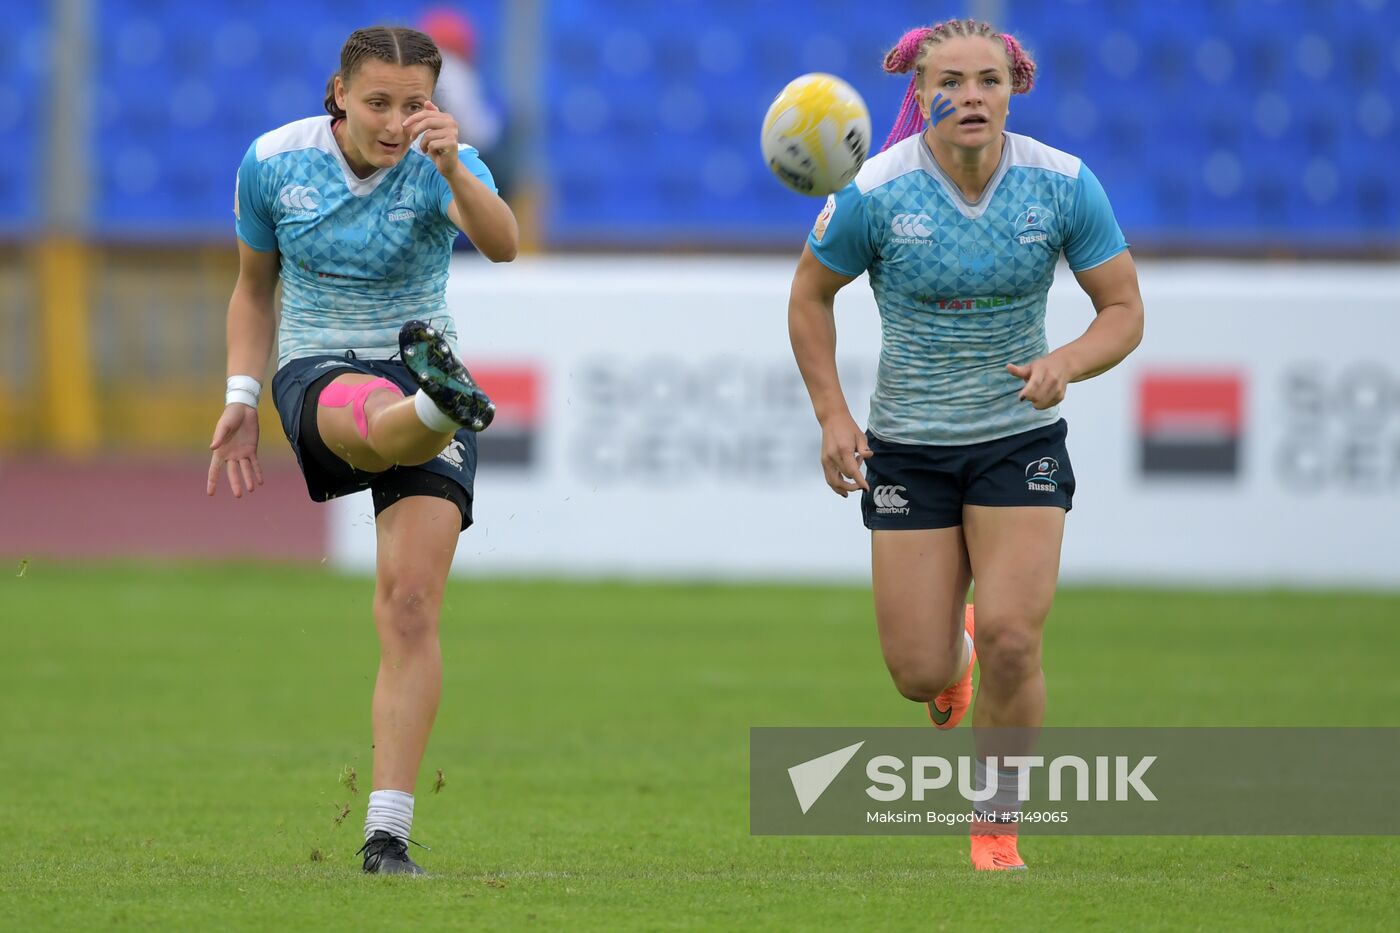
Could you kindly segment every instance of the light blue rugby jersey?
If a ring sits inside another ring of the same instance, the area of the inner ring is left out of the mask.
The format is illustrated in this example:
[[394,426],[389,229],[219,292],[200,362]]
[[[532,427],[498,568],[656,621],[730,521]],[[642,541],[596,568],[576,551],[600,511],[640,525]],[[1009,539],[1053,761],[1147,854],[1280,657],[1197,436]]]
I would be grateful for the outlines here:
[[882,439],[911,444],[962,445],[1009,436],[1057,421],[1058,406],[1041,412],[1017,397],[1025,383],[1005,370],[1006,363],[1025,364],[1049,351],[1044,327],[1047,292],[1061,251],[1076,273],[1099,265],[1128,248],[1101,185],[1081,160],[1028,137],[1007,133],[1001,161],[978,202],[968,203],[953,180],[937,164],[920,133],[869,159],[851,184],[830,198],[807,241],[818,260],[839,274],[854,277],[867,270],[881,317],[883,340],[868,428]]
[[[235,198],[236,229],[240,239],[259,252],[278,249],[283,290],[278,367],[299,357],[350,350],[365,358],[387,358],[398,352],[398,330],[404,321],[416,317],[439,324],[456,345],[455,326],[445,304],[445,291],[452,244],[458,230],[447,216],[452,191],[431,160],[415,146],[394,166],[359,179],[349,167],[333,135],[330,115],[299,120],[262,135],[249,148],[238,171]],[[472,147],[458,146],[461,163],[495,192],[490,172]]]

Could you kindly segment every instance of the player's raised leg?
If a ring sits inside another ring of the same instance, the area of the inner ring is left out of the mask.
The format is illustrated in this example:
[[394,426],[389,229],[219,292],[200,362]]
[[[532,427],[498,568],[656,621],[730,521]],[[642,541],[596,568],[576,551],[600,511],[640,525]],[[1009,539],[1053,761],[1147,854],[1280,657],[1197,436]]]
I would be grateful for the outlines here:
[[[1043,723],[1046,693],[1041,661],[1043,625],[1052,605],[1058,574],[1066,511],[1056,507],[993,507],[968,505],[964,509],[964,533],[973,574],[976,580],[976,642],[980,674],[973,726],[1026,728],[1023,748],[1008,749],[1000,742],[999,753],[1030,754],[1033,750],[1033,733]],[[973,866],[983,870],[1025,868],[1018,853],[1015,823],[974,822],[971,842]],[[1015,802],[1009,786],[1001,787],[1001,780],[1010,776],[984,770],[986,780],[999,780],[999,795],[984,804],[1002,813]]]
[[963,671],[962,676],[950,684],[933,700],[926,704],[930,720],[936,728],[944,730],[951,729],[958,725],[971,705],[973,697],[972,675],[976,660],[974,635],[975,631],[974,607],[969,604],[964,607],[964,646],[966,662],[959,662]]
[[884,659],[897,688],[906,698],[927,704],[943,698],[948,715],[935,714],[935,723],[947,728],[960,719],[970,699],[970,680],[960,707],[943,693],[967,679],[971,664],[971,647],[964,636],[964,607],[971,574],[960,527],[916,530],[877,530],[872,532],[872,571],[877,625]]
[[393,381],[361,373],[342,373],[320,390],[316,419],[320,438],[332,452],[360,471],[380,472],[393,466],[422,464],[441,453],[460,426],[482,431],[490,422],[496,409],[451,350],[441,332],[422,321],[409,321],[400,329],[401,358],[422,389],[409,399]]
[[366,823],[365,871],[381,873],[419,873],[406,850],[413,812],[413,793],[423,753],[436,715],[441,690],[442,664],[438,631],[443,592],[456,547],[461,516],[452,500],[412,495],[388,507],[376,517],[377,557],[374,614],[381,647],[381,659],[375,687],[372,715],[374,743],[373,783]]
[[439,454],[449,442],[458,425],[445,418],[433,427],[427,426],[417,412],[412,398],[406,398],[397,385],[387,379],[361,373],[343,373],[320,389],[316,414],[317,431],[327,448],[354,468],[368,472],[381,472],[397,465],[414,465],[426,462]]

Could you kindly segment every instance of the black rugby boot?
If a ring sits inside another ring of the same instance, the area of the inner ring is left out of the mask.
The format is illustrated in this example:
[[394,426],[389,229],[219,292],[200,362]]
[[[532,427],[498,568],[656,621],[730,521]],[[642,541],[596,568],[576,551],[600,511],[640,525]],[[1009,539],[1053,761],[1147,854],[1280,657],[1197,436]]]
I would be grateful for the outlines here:
[[426,875],[424,869],[413,861],[408,854],[407,841],[382,830],[376,830],[356,854],[363,854],[363,872],[374,874],[395,874]]
[[402,326],[399,337],[401,359],[419,386],[442,412],[462,426],[476,432],[484,430],[492,421],[496,408],[484,391],[475,383],[465,366],[453,353],[443,333],[426,322],[411,319]]

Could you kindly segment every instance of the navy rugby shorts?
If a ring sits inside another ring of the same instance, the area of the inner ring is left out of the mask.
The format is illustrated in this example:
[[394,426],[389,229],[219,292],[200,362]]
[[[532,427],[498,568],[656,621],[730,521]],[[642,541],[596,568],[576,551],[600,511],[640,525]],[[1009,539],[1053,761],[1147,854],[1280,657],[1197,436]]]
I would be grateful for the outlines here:
[[1075,481],[1066,445],[1067,423],[1062,419],[1052,424],[1006,437],[973,444],[950,446],[896,443],[866,432],[873,456],[865,461],[865,477],[871,489],[862,493],[862,513],[865,525],[872,530],[932,529],[961,526],[963,505],[1002,506],[1051,506],[1071,510]]
[[477,436],[463,427],[442,454],[424,464],[394,467],[379,473],[356,470],[330,450],[322,440],[315,424],[320,391],[337,376],[349,372],[388,378],[410,397],[418,388],[407,368],[398,360],[368,360],[349,355],[321,355],[292,360],[278,370],[273,381],[273,393],[281,424],[301,467],[310,497],[315,501],[324,501],[367,489],[371,491],[375,516],[404,497],[419,495],[450,499],[461,511],[463,531],[472,523],[473,484],[477,460]]

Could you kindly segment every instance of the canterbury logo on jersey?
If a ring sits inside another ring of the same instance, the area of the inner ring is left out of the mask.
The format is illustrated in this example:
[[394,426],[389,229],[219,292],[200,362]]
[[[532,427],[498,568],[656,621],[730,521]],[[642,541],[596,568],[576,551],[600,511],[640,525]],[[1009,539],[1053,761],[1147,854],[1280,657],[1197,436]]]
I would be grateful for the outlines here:
[[893,216],[891,223],[891,230],[899,237],[928,237],[932,235],[932,229],[926,225],[932,222],[928,215],[913,213],[901,213]]
[[910,514],[909,501],[900,494],[906,491],[906,487],[899,485],[879,485],[874,488],[872,495],[877,514],[901,514],[905,515]]
[[316,188],[308,186],[286,185],[279,192],[278,198],[283,207],[290,211],[297,212],[314,212],[319,208],[321,195]]

